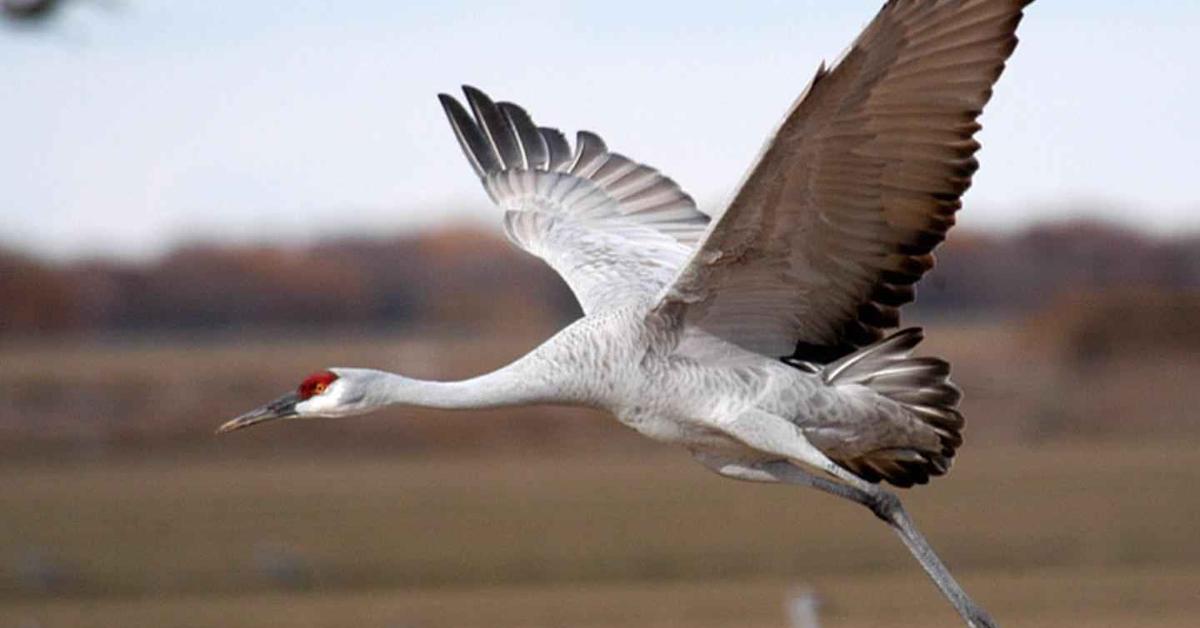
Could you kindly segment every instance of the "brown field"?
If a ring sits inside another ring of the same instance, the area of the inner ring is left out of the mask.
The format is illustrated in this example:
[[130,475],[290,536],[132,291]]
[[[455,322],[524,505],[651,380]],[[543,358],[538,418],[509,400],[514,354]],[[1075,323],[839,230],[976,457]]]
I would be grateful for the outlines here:
[[[784,600],[800,586],[817,592],[824,626],[958,626],[956,617],[894,536],[864,510],[807,490],[730,482],[709,474],[680,452],[648,444],[591,412],[555,409],[459,415],[394,411],[369,419],[270,426],[218,439],[210,431],[220,420],[268,398],[302,374],[330,363],[368,364],[428,376],[456,376],[487,369],[533,342],[491,343],[472,338],[447,342],[377,339],[194,344],[139,342],[114,345],[0,347],[0,627],[326,626],[483,628],[785,626]],[[1200,613],[1200,430],[1191,415],[1199,366],[1194,359],[1142,360],[1067,369],[1012,326],[944,327],[931,331],[927,351],[951,357],[968,395],[969,441],[950,476],[904,494],[914,516],[966,587],[1007,626],[1194,626]]]
[[[677,454],[628,457],[350,459],[206,461],[190,457],[137,462],[6,466],[0,486],[4,531],[0,544],[0,625],[25,626],[782,626],[784,595],[798,584],[814,588],[824,601],[827,626],[954,625],[954,616],[891,533],[864,511],[808,491],[724,482]],[[967,454],[951,476],[907,495],[910,509],[972,592],[1012,626],[1106,625],[1191,626],[1200,607],[1200,544],[1195,543],[1200,510],[1200,448],[1182,443],[1171,447],[1068,446],[982,449]]]

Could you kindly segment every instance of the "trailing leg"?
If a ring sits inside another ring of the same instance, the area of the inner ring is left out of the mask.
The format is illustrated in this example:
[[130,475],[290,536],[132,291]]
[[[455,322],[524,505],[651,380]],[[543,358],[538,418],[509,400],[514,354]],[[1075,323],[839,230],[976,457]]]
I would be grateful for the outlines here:
[[696,452],[695,457],[703,465],[726,477],[745,481],[781,483],[806,486],[858,503],[868,508],[895,531],[939,589],[971,628],[996,628],[997,624],[983,608],[973,602],[953,577],[912,521],[897,496],[879,486],[865,482],[829,461],[826,471],[844,481],[840,482],[813,474],[787,460],[751,463]]
[[896,495],[879,485],[868,483],[830,461],[825,470],[854,488],[866,499],[860,502],[892,528],[942,593],[972,628],[994,628],[998,625],[985,610],[971,599],[953,577],[926,539],[920,532]]

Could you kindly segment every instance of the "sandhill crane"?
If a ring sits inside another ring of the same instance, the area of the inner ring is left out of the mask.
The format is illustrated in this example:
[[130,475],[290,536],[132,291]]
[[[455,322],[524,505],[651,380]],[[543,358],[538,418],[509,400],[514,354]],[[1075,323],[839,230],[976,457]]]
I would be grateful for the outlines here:
[[516,245],[543,259],[567,281],[586,315],[514,363],[487,374],[457,382],[424,381],[366,368],[332,368],[309,376],[295,391],[221,426],[223,432],[273,419],[348,416],[395,404],[466,409],[541,403],[576,404],[608,410],[622,423],[655,440],[682,445],[704,466],[728,478],[808,486],[864,505],[893,528],[969,626],[994,626],[986,612],[967,597],[883,482],[906,488],[947,472],[961,438],[960,391],[949,381],[949,364],[935,357],[911,357],[923,334],[914,327],[885,336],[886,329],[899,326],[898,307],[915,299],[913,286],[934,264],[931,252],[947,235],[976,166],[978,116],[1016,43],[1015,29],[1029,0],[890,0],[832,69],[823,64],[758,158],[723,214],[713,222],[671,178],[609,149],[595,133],[579,132],[573,149],[559,130],[536,126],[524,109],[465,86],[469,111],[450,95],[439,97],[462,149],[491,199],[504,211],[504,231]]

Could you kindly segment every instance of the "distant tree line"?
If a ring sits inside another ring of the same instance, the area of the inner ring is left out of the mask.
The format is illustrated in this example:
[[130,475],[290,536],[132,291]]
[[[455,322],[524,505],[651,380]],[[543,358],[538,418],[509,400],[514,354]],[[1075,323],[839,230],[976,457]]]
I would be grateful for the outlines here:
[[956,230],[937,252],[938,266],[919,286],[918,311],[950,315],[961,314],[970,316],[992,313],[1022,313],[1042,308],[1061,295],[1105,291],[1151,290],[1172,291],[1200,289],[1200,233],[1177,237],[1154,236],[1109,223],[1080,221],[1042,224],[1006,235],[986,235]]
[[328,328],[362,329],[465,326],[496,319],[546,325],[574,317],[576,307],[568,290],[551,270],[496,236],[470,230],[455,229],[383,240],[336,240],[305,247],[191,245],[144,264],[97,260],[55,265],[9,251],[0,251],[0,337],[182,332],[265,332]]
[[[449,229],[383,240],[341,239],[304,247],[189,245],[147,264],[97,259],[57,265],[12,251],[0,251],[0,338],[138,333],[294,331],[313,328],[414,329],[431,326],[471,329],[516,324],[551,326],[578,316],[578,309],[565,285],[544,264],[507,244],[498,234],[464,229]],[[939,266],[920,284],[917,311],[946,317],[1020,314],[1039,307],[1063,292],[1124,287],[1175,289],[1200,289],[1200,237],[1156,238],[1113,225],[1080,222],[1042,225],[1008,235],[985,235],[958,230],[938,252]]]

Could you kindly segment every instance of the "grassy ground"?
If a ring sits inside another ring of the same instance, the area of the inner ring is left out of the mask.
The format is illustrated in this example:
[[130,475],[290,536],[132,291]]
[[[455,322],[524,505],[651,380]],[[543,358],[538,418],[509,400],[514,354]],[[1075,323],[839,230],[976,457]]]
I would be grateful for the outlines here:
[[[797,588],[786,581],[761,579],[705,582],[561,585],[422,590],[376,590],[357,592],[263,593],[240,595],[186,595],[138,599],[60,600],[39,604],[22,603],[6,606],[0,614],[2,625],[103,627],[124,626],[250,628],[260,626],[287,626],[291,628],[416,628],[516,628],[520,627],[643,628],[785,628],[784,602]],[[969,575],[964,585],[987,592],[1003,625],[1036,628],[1089,626],[1119,628],[1191,628],[1200,609],[1197,595],[1200,579],[1194,571],[1129,569],[1116,572],[1102,570],[1053,569],[1017,574]],[[869,575],[812,578],[808,583],[819,590],[822,626],[837,628],[886,626],[900,628],[956,625],[955,616],[926,600],[926,581],[903,574]]]
[[[796,585],[811,586],[824,601],[823,619],[828,626],[955,625],[955,617],[888,529],[859,508],[799,489],[742,484],[716,478],[674,451],[632,457],[597,451],[578,457],[448,456],[353,459],[282,456],[215,459],[151,454],[129,462],[50,463],[27,459],[0,465],[0,626],[342,626],[417,627],[784,626],[783,600]],[[951,476],[905,494],[910,510],[967,588],[1008,626],[1186,626],[1200,613],[1200,548],[1195,536],[1200,515],[1200,447],[1183,441],[1170,445],[1082,445],[1029,448],[967,448]]]

